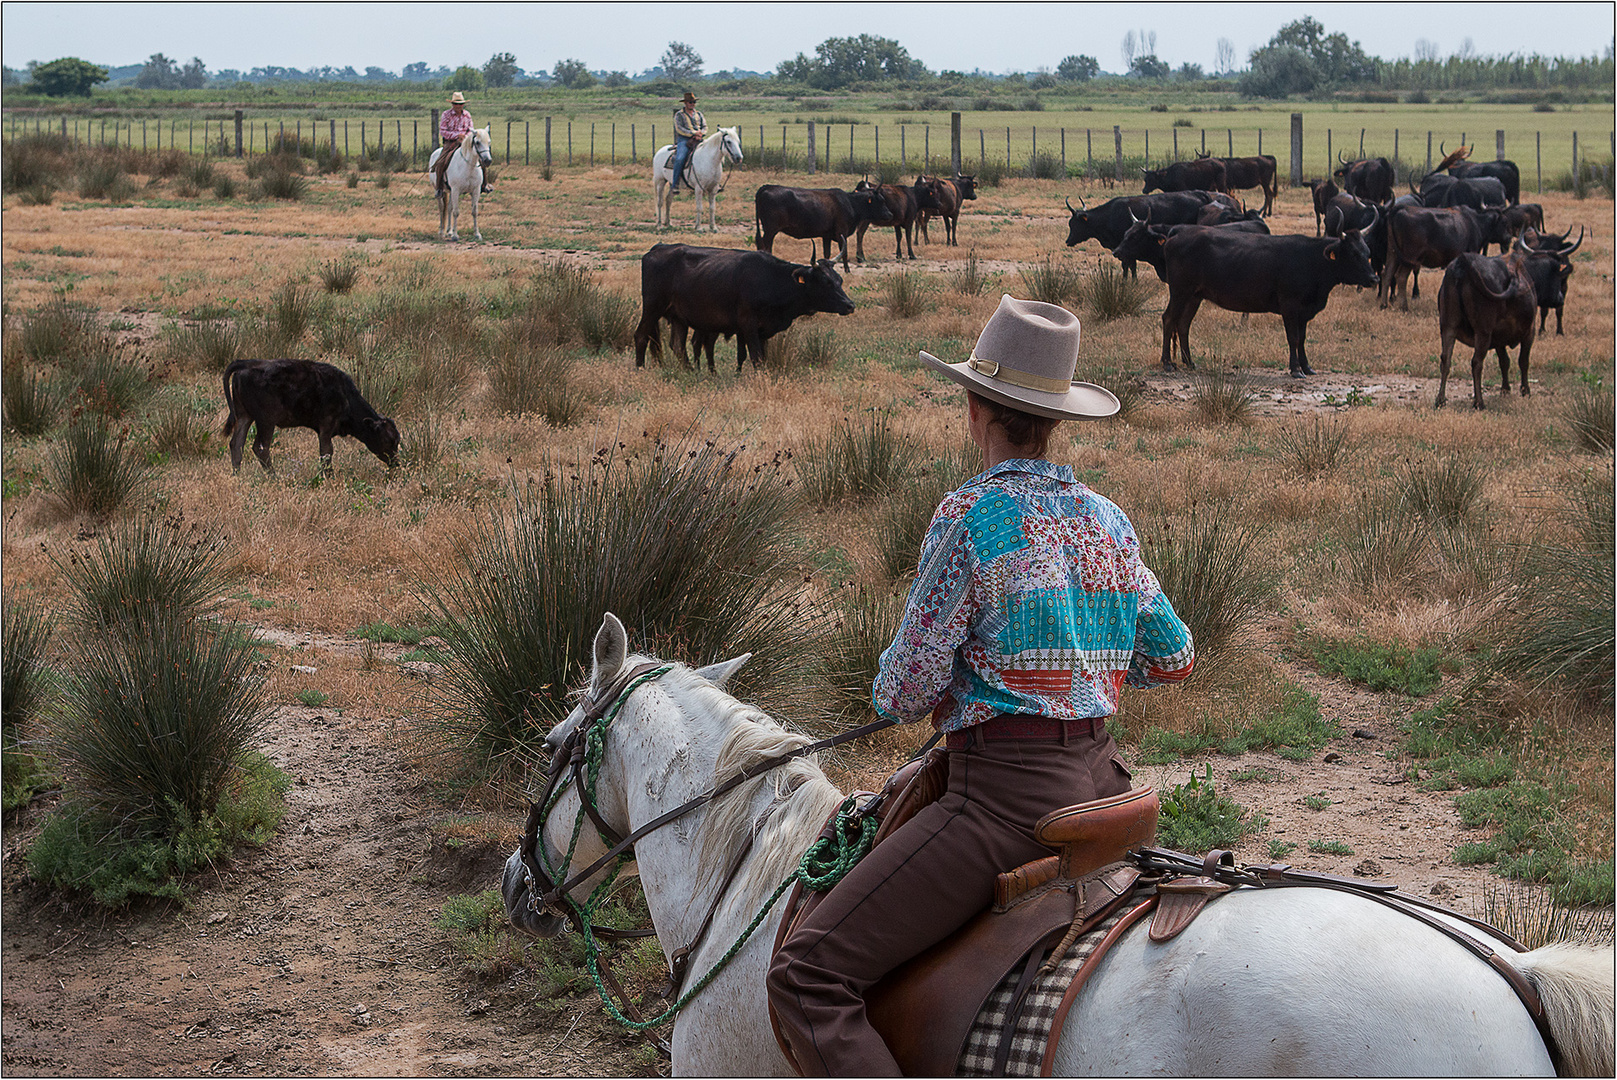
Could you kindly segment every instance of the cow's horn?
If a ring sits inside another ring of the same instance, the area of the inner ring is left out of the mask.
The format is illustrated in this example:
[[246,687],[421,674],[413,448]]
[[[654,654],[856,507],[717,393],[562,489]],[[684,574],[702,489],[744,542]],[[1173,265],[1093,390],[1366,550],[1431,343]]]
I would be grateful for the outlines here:
[[1070,201],[1070,197],[1064,197],[1064,200],[1066,207],[1069,211],[1069,213],[1077,213],[1077,211],[1072,208]]
[[1086,201],[1084,196],[1080,195],[1080,210],[1087,210]]
[[[1584,239],[1584,228],[1580,224],[1580,235],[1578,240],[1570,247],[1560,253],[1564,255],[1569,256],[1580,247]],[[1570,233],[1570,226],[1568,231]]]
[[1339,164],[1346,165],[1347,163],[1343,156],[1343,152],[1338,150],[1338,158]]

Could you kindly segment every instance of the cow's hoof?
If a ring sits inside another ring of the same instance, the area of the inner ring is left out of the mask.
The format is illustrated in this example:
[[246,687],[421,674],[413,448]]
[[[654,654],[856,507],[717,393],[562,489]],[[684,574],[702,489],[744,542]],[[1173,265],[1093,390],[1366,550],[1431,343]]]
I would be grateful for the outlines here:
[[1525,397],[1530,396],[1530,389],[1527,385],[1523,385],[1520,389],[1520,396]]
[[1308,373],[1294,368],[1289,371],[1289,376],[1294,379],[1304,379]]
[[1308,364],[1304,362],[1301,368],[1302,373],[1306,376],[1312,376],[1316,374],[1315,370]]

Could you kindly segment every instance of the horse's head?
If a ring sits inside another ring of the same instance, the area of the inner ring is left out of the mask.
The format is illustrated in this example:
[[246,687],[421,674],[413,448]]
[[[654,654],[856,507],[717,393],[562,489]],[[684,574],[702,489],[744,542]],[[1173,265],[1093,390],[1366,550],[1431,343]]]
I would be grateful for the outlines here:
[[[596,818],[620,838],[633,830],[631,807],[647,797],[658,798],[674,773],[692,763],[696,743],[703,741],[675,700],[693,685],[719,689],[751,654],[694,671],[677,664],[667,675],[668,685],[654,684],[635,693],[634,669],[654,659],[629,652],[626,630],[615,616],[607,612],[594,640],[591,676],[581,702],[547,734],[544,747],[551,768],[543,798],[559,791],[539,826],[536,858],[555,886],[588,868],[607,853],[611,845],[594,822]],[[509,918],[517,928],[535,936],[550,937],[561,929],[563,919],[553,910],[534,912],[529,907],[526,877],[519,851],[507,861],[503,889]],[[582,789],[570,765],[585,752],[588,729],[602,724],[600,766],[592,795],[594,815],[584,808]],[[612,870],[609,864],[567,890],[581,904]],[[705,770],[686,787],[711,780],[711,763]],[[638,872],[631,862],[620,871],[620,877]]]
[[486,168],[492,164],[491,144],[488,127],[480,129],[473,129],[470,139],[466,142],[466,149],[469,154],[474,153],[480,165]]
[[721,138],[721,146],[724,152],[733,163],[739,164],[744,160],[739,135],[739,127],[719,128],[717,133]]

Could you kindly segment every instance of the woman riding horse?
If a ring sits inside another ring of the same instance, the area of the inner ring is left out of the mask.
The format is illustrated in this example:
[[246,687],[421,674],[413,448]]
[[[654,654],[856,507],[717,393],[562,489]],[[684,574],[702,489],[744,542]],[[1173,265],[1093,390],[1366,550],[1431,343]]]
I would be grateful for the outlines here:
[[865,1015],[864,994],[888,972],[944,938],[990,904],[995,874],[1051,853],[1034,839],[1034,823],[1052,809],[1129,791],[1131,777],[1103,720],[1117,710],[1120,685],[1147,687],[1186,679],[1193,665],[1192,637],[1142,558],[1128,516],[1046,457],[1051,430],[1061,419],[1098,419],[1117,413],[1119,401],[1104,388],[1072,381],[1081,336],[1078,318],[1059,306],[1004,297],[967,360],[953,365],[921,351],[921,361],[966,387],[970,437],[983,450],[986,470],[943,499],[931,523],[899,630],[881,659],[872,694],[877,713],[901,723],[929,717],[947,741],[949,791],[871,851],[784,942],[768,974],[769,994],[793,1053],[807,1075],[900,1075],[896,1061]]
[[[441,194],[446,190],[445,174],[451,155],[475,126],[471,116],[465,107],[465,99],[462,92],[456,90],[450,99],[451,109],[441,114],[439,136],[442,149],[435,170],[435,191]],[[481,192],[486,193],[493,189],[485,171]]]

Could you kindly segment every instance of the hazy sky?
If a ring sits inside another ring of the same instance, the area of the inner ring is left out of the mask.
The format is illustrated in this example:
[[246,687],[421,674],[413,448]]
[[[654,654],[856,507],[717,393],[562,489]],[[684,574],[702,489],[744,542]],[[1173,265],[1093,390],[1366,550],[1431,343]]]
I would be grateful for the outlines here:
[[578,58],[592,68],[638,72],[654,65],[671,38],[686,41],[702,55],[708,71],[739,68],[763,72],[830,37],[866,33],[895,39],[933,70],[1030,71],[1076,53],[1096,56],[1103,70],[1122,71],[1121,41],[1128,29],[1155,31],[1157,55],[1174,66],[1189,61],[1213,70],[1217,38],[1230,37],[1241,60],[1282,25],[1308,13],[1382,58],[1409,56],[1417,39],[1428,38],[1447,56],[1469,38],[1479,54],[1518,52],[1569,56],[1602,53],[1614,38],[1614,6],[1610,3],[915,3],[865,1],[854,3],[318,3],[4,3],[0,8],[0,50],[8,67],[70,55],[108,66],[136,63],[159,51],[180,62],[199,56],[210,70],[264,66],[379,66],[396,73],[407,63],[480,65],[496,52],[512,52],[527,71],[549,71],[559,59]]

